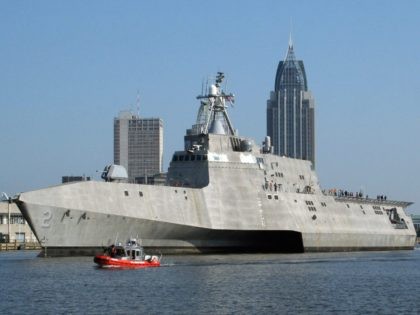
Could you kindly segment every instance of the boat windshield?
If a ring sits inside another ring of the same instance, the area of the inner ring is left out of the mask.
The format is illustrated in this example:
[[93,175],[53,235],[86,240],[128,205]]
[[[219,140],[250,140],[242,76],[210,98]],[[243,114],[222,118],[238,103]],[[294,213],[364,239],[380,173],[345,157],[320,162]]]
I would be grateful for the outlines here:
[[115,249],[115,256],[119,256],[121,257],[126,256],[125,249],[122,247],[117,246]]

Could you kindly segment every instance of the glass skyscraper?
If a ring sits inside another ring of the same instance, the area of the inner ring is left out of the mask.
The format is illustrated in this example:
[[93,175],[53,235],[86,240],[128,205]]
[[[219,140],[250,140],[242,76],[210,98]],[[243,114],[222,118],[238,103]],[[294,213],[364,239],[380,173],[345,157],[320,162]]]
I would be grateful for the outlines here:
[[296,59],[292,42],[290,38],[287,54],[284,61],[280,61],[277,70],[274,90],[270,94],[270,98],[267,102],[267,135],[271,137],[271,142],[274,147],[274,153],[278,155],[301,159],[310,160],[315,167],[315,132],[314,109],[314,99],[307,86],[307,80],[303,61]]

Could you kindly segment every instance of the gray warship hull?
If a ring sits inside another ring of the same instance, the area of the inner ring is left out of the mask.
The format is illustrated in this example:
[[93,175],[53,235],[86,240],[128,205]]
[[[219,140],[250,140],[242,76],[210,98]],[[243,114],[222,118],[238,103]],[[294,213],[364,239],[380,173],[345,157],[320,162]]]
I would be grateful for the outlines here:
[[[302,188],[296,188],[302,177],[316,182],[316,176],[307,161],[264,155],[264,164],[257,162],[257,157],[251,153],[235,153],[228,155],[209,154],[206,161],[197,162],[196,168],[185,168],[182,178],[189,178],[185,172],[206,172],[210,184],[201,188],[192,188],[177,186],[161,186],[98,182],[82,182],[62,185],[20,194],[16,202],[41,243],[49,251],[49,255],[66,255],[89,254],[113,243],[133,237],[141,238],[144,246],[168,253],[237,252],[259,251],[282,252],[373,250],[412,249],[415,245],[416,235],[411,219],[403,210],[409,203],[392,201],[381,201],[363,198],[337,197],[325,194],[312,184],[312,192],[305,192],[306,183],[301,183]],[[181,162],[172,164],[173,173],[182,169],[188,163]],[[277,179],[278,186],[276,190],[265,181],[267,177]],[[398,222],[390,219],[390,210],[398,214]],[[220,136],[212,136],[213,140],[222,140]]]
[[309,161],[272,155],[268,137],[261,149],[250,139],[238,136],[226,114],[227,102],[231,102],[234,96],[221,91],[222,73],[218,73],[215,84],[210,87],[209,94],[197,97],[201,104],[196,124],[188,130],[184,139],[184,150],[175,152],[169,167],[166,186],[142,185],[112,181],[112,176],[107,173],[102,177],[112,182],[85,182],[71,183],[20,194],[15,200],[48,255],[69,255],[88,254],[118,241],[122,242],[133,237],[141,238],[144,247],[155,248],[167,253],[262,251],[280,252],[374,250],[411,249],[415,247],[416,233],[411,219],[405,212],[408,202],[377,200],[360,197],[345,197],[326,194],[321,188],[316,175]]

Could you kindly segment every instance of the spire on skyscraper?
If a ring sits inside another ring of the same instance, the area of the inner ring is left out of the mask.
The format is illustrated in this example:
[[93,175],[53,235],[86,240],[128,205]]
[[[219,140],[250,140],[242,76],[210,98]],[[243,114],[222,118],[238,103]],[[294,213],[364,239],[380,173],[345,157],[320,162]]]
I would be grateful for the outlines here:
[[290,32],[289,37],[288,49],[286,54],[285,61],[293,61],[295,60],[295,56],[293,46],[292,36],[292,32]]
[[292,33],[290,30],[289,39],[289,49],[293,49]]

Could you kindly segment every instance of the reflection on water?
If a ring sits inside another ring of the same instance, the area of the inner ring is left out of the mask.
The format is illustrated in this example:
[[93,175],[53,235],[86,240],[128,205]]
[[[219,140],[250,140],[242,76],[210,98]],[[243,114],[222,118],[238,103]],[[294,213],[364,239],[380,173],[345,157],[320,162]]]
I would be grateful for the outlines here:
[[88,313],[137,314],[144,313],[213,314],[271,312],[276,313],[299,313],[314,314],[337,313],[390,314],[403,313],[420,314],[420,250],[410,251],[303,254],[263,254],[183,256],[167,256],[163,258],[163,266],[159,268],[128,270],[102,269],[95,267],[92,258],[86,257],[56,258],[38,258],[35,252],[0,252],[0,278],[2,297],[0,307],[0,314],[43,313]]

